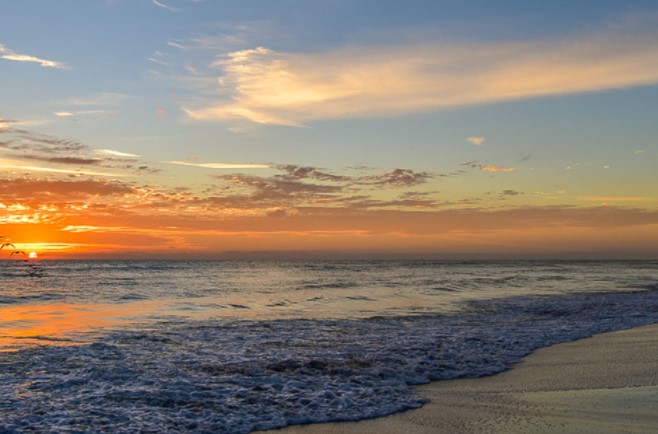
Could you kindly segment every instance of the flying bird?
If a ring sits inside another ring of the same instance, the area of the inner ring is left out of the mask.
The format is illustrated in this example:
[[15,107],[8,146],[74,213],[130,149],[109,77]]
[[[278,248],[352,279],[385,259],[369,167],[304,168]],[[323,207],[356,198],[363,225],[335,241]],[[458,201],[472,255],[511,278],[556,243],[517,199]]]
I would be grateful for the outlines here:
[[25,256],[27,256],[27,253],[21,250],[15,250],[11,252],[10,257],[16,254],[21,254]]
[[11,243],[2,243],[4,244],[0,245],[0,250],[5,249],[3,248],[9,246],[14,249],[17,247]]

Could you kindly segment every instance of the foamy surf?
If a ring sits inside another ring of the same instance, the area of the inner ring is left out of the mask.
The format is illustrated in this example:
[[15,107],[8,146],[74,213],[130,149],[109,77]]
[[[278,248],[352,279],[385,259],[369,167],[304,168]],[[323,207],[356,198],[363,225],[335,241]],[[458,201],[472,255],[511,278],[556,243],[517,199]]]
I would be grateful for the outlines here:
[[411,386],[435,380],[490,375],[508,368],[534,349],[599,333],[658,322],[658,291],[651,288],[639,291],[522,296],[466,301],[460,312],[361,319],[289,319],[250,321],[232,319],[202,320],[179,319],[80,336],[91,343],[58,347],[46,345],[0,354],[0,432],[190,432],[245,433],[303,423],[373,418],[421,406],[424,400],[415,395]]

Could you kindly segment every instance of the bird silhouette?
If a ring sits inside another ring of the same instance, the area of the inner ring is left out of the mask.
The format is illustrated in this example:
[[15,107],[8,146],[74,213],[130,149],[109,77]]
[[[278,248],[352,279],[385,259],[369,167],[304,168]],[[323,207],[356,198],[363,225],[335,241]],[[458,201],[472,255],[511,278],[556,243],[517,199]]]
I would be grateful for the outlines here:
[[26,252],[21,250],[15,250],[11,252],[10,257],[16,254],[21,254],[27,256]]
[[14,244],[10,243],[2,243],[4,244],[0,245],[0,250],[4,249],[4,248],[9,246],[10,247],[15,249],[16,248]]

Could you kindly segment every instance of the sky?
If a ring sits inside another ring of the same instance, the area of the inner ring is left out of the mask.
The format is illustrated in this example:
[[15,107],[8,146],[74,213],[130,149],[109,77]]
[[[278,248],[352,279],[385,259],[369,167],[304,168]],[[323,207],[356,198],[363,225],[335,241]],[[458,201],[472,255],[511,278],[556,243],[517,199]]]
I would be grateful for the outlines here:
[[36,251],[41,258],[407,257],[440,258],[658,258],[658,5],[655,1],[577,0],[549,2],[466,0],[68,0],[0,0],[0,237],[27,252]]

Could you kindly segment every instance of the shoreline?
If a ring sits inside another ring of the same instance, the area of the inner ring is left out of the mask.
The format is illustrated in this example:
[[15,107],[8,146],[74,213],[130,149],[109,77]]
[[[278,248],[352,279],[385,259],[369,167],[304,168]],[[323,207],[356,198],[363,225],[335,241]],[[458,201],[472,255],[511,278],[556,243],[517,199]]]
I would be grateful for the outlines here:
[[418,394],[431,400],[422,408],[369,420],[291,426],[265,432],[288,434],[343,434],[372,433],[395,434],[480,433],[646,433],[658,430],[658,365],[658,323],[630,329],[599,334],[592,337],[555,345],[537,350],[507,371],[488,377],[440,381],[417,387]]

